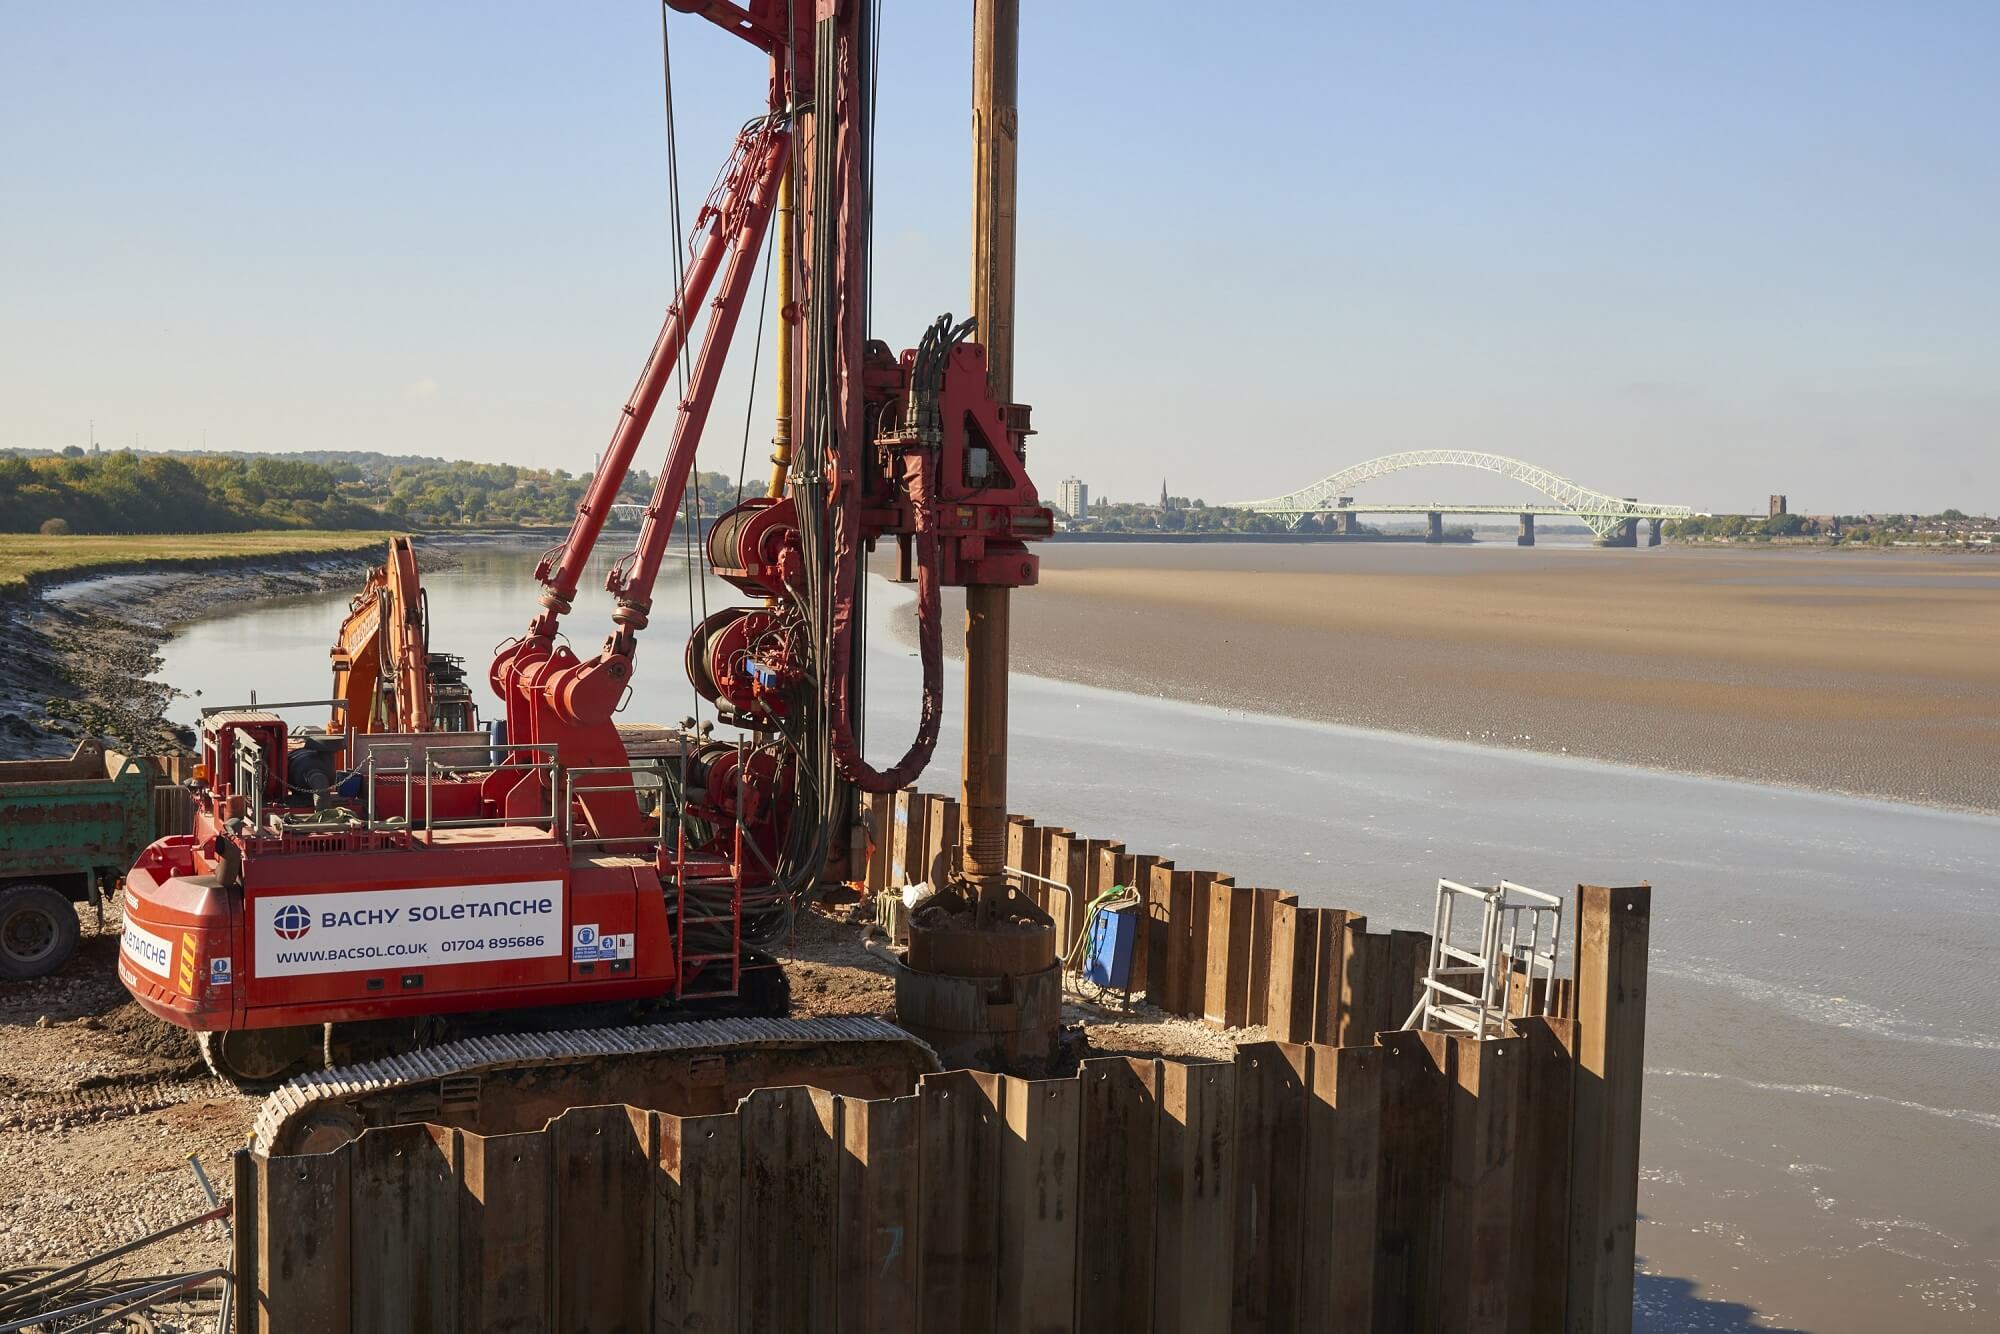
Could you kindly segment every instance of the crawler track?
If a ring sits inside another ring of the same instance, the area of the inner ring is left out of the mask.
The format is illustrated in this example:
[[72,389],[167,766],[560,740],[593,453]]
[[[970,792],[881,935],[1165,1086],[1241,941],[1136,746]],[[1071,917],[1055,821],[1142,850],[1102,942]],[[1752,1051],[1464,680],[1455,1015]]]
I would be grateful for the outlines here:
[[750,1088],[804,1083],[865,1096],[889,1096],[909,1090],[921,1074],[940,1068],[935,1052],[920,1040],[879,1018],[830,1017],[795,1020],[739,1018],[468,1038],[413,1052],[298,1076],[269,1095],[252,1126],[252,1147],[265,1154],[325,1151],[368,1127],[422,1120],[491,1134],[534,1129],[569,1106],[621,1103],[685,1114],[727,1110]]

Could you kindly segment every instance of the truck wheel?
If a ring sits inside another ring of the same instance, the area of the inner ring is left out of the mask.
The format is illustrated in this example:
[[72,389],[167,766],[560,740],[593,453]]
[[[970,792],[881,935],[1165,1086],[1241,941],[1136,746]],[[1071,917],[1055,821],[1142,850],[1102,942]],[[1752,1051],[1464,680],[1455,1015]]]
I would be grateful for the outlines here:
[[20,981],[45,976],[59,969],[74,953],[81,933],[75,908],[66,896],[46,884],[29,882],[0,888],[0,979]]

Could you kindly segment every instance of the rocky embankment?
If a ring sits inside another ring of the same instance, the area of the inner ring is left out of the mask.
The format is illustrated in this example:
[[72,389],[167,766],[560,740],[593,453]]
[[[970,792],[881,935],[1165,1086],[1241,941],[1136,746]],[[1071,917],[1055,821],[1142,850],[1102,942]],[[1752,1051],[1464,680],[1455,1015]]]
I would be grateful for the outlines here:
[[[158,649],[178,626],[250,600],[346,588],[359,591],[376,556],[373,551],[260,559],[254,566],[244,563],[92,575],[78,580],[41,584],[0,604],[0,759],[67,755],[80,737],[94,735],[118,749],[139,753],[164,753],[179,744],[164,714],[174,695],[172,686],[148,678],[160,665]],[[450,563],[448,555],[431,546],[423,555],[426,568]]]

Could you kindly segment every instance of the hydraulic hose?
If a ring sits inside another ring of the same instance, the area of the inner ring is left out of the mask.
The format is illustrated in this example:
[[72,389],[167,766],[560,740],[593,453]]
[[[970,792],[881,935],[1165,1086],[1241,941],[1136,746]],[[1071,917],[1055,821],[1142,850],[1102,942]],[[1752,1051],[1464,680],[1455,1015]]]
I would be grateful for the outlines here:
[[929,451],[918,450],[909,457],[909,491],[916,517],[917,613],[922,676],[922,702],[917,734],[904,756],[888,770],[875,769],[858,753],[853,734],[850,692],[846,689],[851,655],[855,584],[859,574],[859,556],[855,541],[852,488],[845,488],[835,511],[834,585],[831,634],[832,750],[842,778],[868,792],[893,792],[911,785],[929,763],[938,738],[943,710],[943,669],[941,601],[937,575],[937,543],[933,519]]

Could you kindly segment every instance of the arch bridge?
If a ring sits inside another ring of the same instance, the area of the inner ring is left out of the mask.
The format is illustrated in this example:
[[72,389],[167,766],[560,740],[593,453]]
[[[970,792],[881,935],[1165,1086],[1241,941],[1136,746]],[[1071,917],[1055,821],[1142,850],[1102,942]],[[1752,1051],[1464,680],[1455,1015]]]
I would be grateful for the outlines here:
[[[1651,503],[1594,490],[1531,463],[1483,451],[1447,449],[1403,451],[1360,462],[1300,489],[1268,499],[1235,503],[1228,507],[1287,519],[1292,527],[1316,516],[1330,516],[1342,531],[1352,532],[1356,514],[1426,514],[1430,519],[1429,537],[1434,541],[1442,540],[1444,514],[1519,515],[1522,545],[1533,545],[1535,515],[1575,518],[1587,525],[1602,545],[1636,546],[1639,521],[1649,521],[1649,545],[1657,545],[1662,521],[1696,516],[1692,507]],[[1467,467],[1497,474],[1527,485],[1547,498],[1546,503],[1507,505],[1479,504],[1357,504],[1351,493],[1366,483],[1406,470],[1435,466]]]

